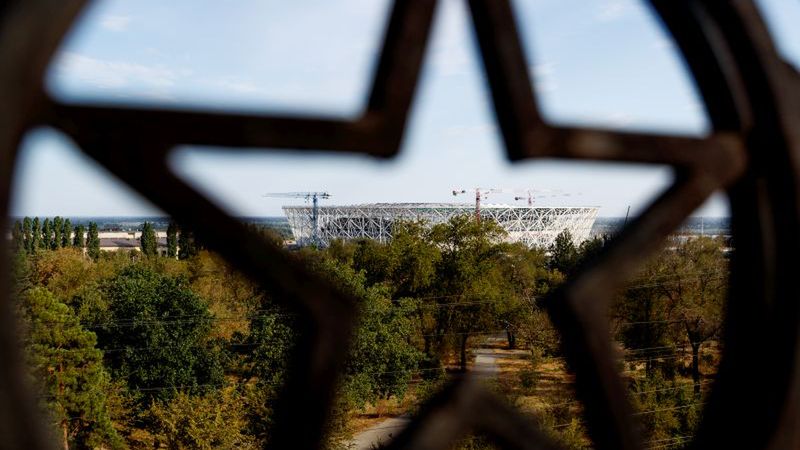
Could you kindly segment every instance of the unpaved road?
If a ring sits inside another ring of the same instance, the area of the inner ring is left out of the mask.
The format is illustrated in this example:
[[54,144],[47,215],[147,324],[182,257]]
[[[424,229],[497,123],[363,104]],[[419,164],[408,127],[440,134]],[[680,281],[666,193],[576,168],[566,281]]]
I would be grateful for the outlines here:
[[[388,443],[407,426],[410,420],[406,415],[394,418],[390,418],[375,425],[357,434],[348,444],[348,449],[357,450],[371,450],[379,445]],[[492,379],[498,374],[499,368],[496,362],[497,358],[492,348],[479,348],[472,351],[475,356],[474,363],[470,368],[470,372],[474,373],[479,379]],[[494,337],[487,340],[487,344],[497,340],[504,341],[503,337],[499,338]]]

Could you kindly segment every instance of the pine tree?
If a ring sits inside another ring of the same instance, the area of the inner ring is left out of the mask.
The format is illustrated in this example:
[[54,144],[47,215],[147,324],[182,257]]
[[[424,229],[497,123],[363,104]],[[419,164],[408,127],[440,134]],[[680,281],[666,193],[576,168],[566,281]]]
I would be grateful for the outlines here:
[[140,245],[143,255],[148,256],[153,256],[157,255],[157,241],[156,234],[150,222],[144,222],[140,238]]
[[85,240],[84,236],[85,232],[85,228],[82,224],[74,227],[74,234],[72,244],[74,248],[83,249],[85,246]]
[[30,245],[31,253],[33,253],[40,249],[42,240],[42,231],[39,218],[35,217],[32,222],[31,240]]
[[22,311],[27,327],[27,351],[30,365],[35,377],[42,385],[43,395],[61,436],[63,448],[68,449],[72,446],[79,448],[122,448],[123,444],[113,427],[109,417],[106,396],[110,378],[103,365],[103,353],[96,348],[97,339],[95,334],[82,328],[75,313],[45,288],[37,287],[28,291],[22,300]]
[[52,226],[51,222],[49,218],[45,218],[42,225],[42,234],[40,244],[40,249],[49,249],[52,241]]
[[167,229],[167,256],[174,259],[177,255],[178,241],[178,227],[174,222],[170,222]]
[[61,241],[61,247],[65,248],[70,246],[71,242],[71,237],[72,227],[71,222],[67,217],[62,224]]
[[26,253],[30,254],[33,253],[32,240],[32,222],[31,218],[26,216],[23,220],[23,225],[22,223],[23,230],[23,234],[24,246]]
[[90,222],[87,235],[87,253],[91,258],[96,260],[100,255],[100,242],[97,224],[94,222]]
[[60,216],[56,216],[52,223],[52,234],[50,244],[50,248],[54,250],[61,247],[62,239],[63,224],[63,220]]

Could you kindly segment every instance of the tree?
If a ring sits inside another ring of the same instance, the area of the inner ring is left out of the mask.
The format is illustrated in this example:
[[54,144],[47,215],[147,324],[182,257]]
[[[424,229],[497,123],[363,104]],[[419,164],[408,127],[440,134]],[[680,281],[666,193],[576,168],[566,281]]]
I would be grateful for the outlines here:
[[59,301],[46,289],[38,287],[26,292],[22,300],[22,310],[24,321],[27,325],[28,357],[36,379],[41,382],[47,406],[57,423],[64,450],[72,446],[83,448],[96,448],[100,447],[123,448],[122,442],[112,427],[106,404],[106,392],[109,387],[109,378],[103,367],[102,354],[95,346],[96,342],[95,334],[83,329],[69,307]]
[[212,323],[212,317],[205,302],[187,287],[184,280],[170,277],[144,265],[138,264],[124,269],[104,286],[109,303],[110,322],[98,332],[101,348],[119,349],[107,355],[107,360],[114,376],[125,380],[130,389],[144,389],[143,401],[147,404],[152,398],[169,399],[178,391],[201,392],[212,386],[219,386],[223,383],[222,354],[209,339]]
[[717,336],[722,327],[724,299],[726,295],[727,261],[722,251],[724,245],[721,240],[703,237],[687,240],[677,246],[670,261],[670,270],[677,278],[675,282],[665,286],[668,296],[674,304],[674,316],[683,329],[688,343],[692,350],[692,375],[696,394],[700,395],[700,361],[699,356],[702,344]]
[[446,223],[435,225],[431,231],[431,236],[437,247],[441,249],[441,258],[436,266],[436,280],[438,287],[437,306],[446,306],[433,308],[435,346],[442,350],[442,345],[447,340],[455,343],[458,349],[461,369],[466,371],[467,359],[467,346],[470,336],[477,332],[483,332],[498,326],[493,312],[494,306],[502,297],[502,292],[498,288],[503,279],[497,268],[497,258],[504,252],[504,246],[500,242],[505,232],[496,222],[488,220],[478,222],[467,216],[455,216]]
[[167,256],[174,259],[177,255],[178,243],[178,237],[177,239],[178,231],[178,227],[174,222],[170,221],[167,230]]
[[362,406],[366,402],[373,402],[393,396],[402,397],[417,368],[422,355],[411,343],[414,328],[411,319],[414,307],[408,302],[393,303],[389,295],[389,290],[385,285],[367,286],[364,274],[330,259],[323,259],[312,265],[314,270],[325,276],[342,289],[362,301],[360,315],[343,372],[345,376],[344,393],[349,403],[355,406]]
[[197,255],[198,250],[193,234],[190,230],[181,229],[179,234],[178,241],[178,255],[179,259],[184,260]]
[[543,249],[536,248],[530,249],[521,244],[509,244],[497,259],[497,269],[501,271],[499,285],[503,293],[500,301],[496,304],[494,314],[505,329],[507,334],[509,348],[516,348],[517,338],[520,334],[531,347],[533,343],[544,352],[553,353],[558,345],[557,335],[539,302],[552,288],[563,280],[560,273],[547,269],[547,257]]
[[146,256],[155,256],[158,254],[157,249],[157,245],[158,243],[155,231],[150,223],[146,221],[143,225],[140,238],[140,246],[142,253]]
[[72,227],[71,222],[67,217],[63,222],[62,227],[61,238],[61,242],[60,246],[63,248],[70,247],[72,239],[71,238],[71,234],[73,230]]
[[551,269],[557,270],[563,274],[568,275],[572,272],[576,265],[578,260],[578,252],[570,232],[566,229],[557,235],[555,240],[549,250],[551,254],[549,265]]
[[150,409],[149,415],[153,423],[152,427],[158,443],[154,447],[158,448],[162,444],[171,449],[253,449],[260,448],[253,436],[247,434],[248,422],[246,404],[239,393],[230,387],[220,391],[200,396],[192,396],[180,392],[171,401],[154,403]]
[[41,248],[42,236],[42,231],[39,218],[35,217],[32,222],[32,226],[30,248],[30,253],[32,254]]
[[[672,357],[676,340],[672,319],[674,305],[664,291],[672,281],[672,274],[667,265],[666,261],[671,255],[668,250],[662,250],[657,256],[647,263],[636,278],[631,281],[615,306],[618,319],[620,323],[619,338],[624,344],[626,349],[635,353],[646,351],[645,365],[647,376],[654,376],[654,371],[658,368],[671,372],[674,368]],[[657,349],[657,352],[649,352],[642,349]]]
[[100,242],[97,224],[94,222],[89,222],[86,245],[87,247],[87,253],[89,257],[95,260],[99,259],[100,253]]
[[678,346],[689,345],[692,352],[691,370],[696,394],[700,394],[700,353],[702,345],[717,336],[721,328],[724,298],[726,294],[725,276],[727,272],[727,261],[722,251],[723,241],[704,237],[699,237],[675,243],[673,247],[664,249],[645,267],[640,276],[629,286],[617,308],[617,315],[631,324],[622,328],[620,334],[628,349],[645,348],[663,348],[647,361],[648,376],[652,376],[653,368],[658,364],[667,369],[674,361],[656,363],[659,358],[668,357]]
[[637,411],[649,411],[649,414],[639,414],[639,423],[643,433],[648,442],[673,442],[677,436],[684,436],[693,434],[699,421],[702,410],[702,403],[692,396],[691,389],[688,383],[665,379],[661,373],[656,372],[643,378],[639,377],[632,379],[629,384],[630,396]]
[[51,248],[53,232],[51,222],[49,218],[45,218],[42,225],[42,238],[40,242],[40,248],[45,249],[49,249]]
[[87,260],[77,249],[68,248],[48,252],[44,252],[31,259],[29,266],[29,278],[34,285],[46,288],[64,303],[70,307],[73,296],[87,285],[93,284],[100,276],[94,264]]
[[16,252],[25,252],[25,245],[23,227],[21,222],[18,220],[14,222],[11,233],[12,241],[11,240],[13,250]]
[[33,231],[32,220],[26,216],[23,220],[22,230],[23,234],[24,248],[27,254],[33,254],[35,249],[33,246],[33,237],[32,235]]
[[82,224],[75,227],[74,230],[73,238],[72,242],[72,246],[79,249],[83,249],[85,246],[85,228]]
[[60,216],[56,216],[53,221],[51,227],[52,227],[52,231],[50,243],[50,249],[56,249],[61,247],[62,242],[63,220]]

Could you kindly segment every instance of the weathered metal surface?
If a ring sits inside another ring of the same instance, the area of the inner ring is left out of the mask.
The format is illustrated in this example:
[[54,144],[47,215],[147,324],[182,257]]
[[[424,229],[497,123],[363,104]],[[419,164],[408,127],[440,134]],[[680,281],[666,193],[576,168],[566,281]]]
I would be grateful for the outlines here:
[[[547,300],[550,313],[563,336],[564,350],[576,375],[577,392],[584,405],[587,427],[596,449],[642,448],[631,406],[613,360],[605,313],[613,293],[682,221],[715,190],[726,190],[730,199],[735,243],[723,360],[693,448],[787,448],[800,446],[798,347],[800,285],[794,281],[800,249],[800,185],[800,76],[779,57],[753,1],[650,0],[674,37],[702,96],[714,129],[708,137],[698,138],[551,126],[541,117],[509,0],[468,0],[498,121],[510,160],[544,157],[666,164],[675,167],[676,181],[600,255]],[[266,151],[270,148],[353,152],[389,157],[398,151],[418,78],[437,0],[396,0],[364,114],[351,121],[316,117],[224,114],[209,112],[61,104],[44,97],[42,83],[46,63],[83,2],[75,0],[18,0],[0,6],[0,89],[4,100],[0,108],[0,213],[6,215],[16,150],[25,131],[36,125],[52,126],[71,136],[81,149],[181,223],[191,226],[205,243],[305,318],[286,387],[276,410],[274,448],[318,448],[322,441],[339,363],[343,360],[355,313],[352,300],[312,274],[283,250],[259,238],[169,171],[165,157],[175,145],[212,145]],[[535,426],[478,385],[462,379],[434,398],[392,446],[396,448],[443,448],[472,430],[483,432],[505,448],[556,448]],[[37,422],[33,398],[26,389],[8,302],[8,263],[2,258],[0,272],[0,448],[47,449],[46,434]]]

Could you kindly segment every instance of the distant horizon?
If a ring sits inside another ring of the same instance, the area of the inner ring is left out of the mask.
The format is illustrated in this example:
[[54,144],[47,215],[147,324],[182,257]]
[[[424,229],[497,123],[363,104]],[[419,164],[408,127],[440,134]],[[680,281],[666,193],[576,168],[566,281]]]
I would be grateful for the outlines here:
[[[82,215],[60,214],[49,215],[39,214],[25,214],[23,215],[9,215],[9,219],[23,219],[27,217],[33,218],[37,217],[42,218],[51,218],[55,217],[87,219],[92,218],[107,218],[134,219],[143,218],[141,219],[153,218],[164,219],[172,217],[168,215],[134,215],[104,214]],[[238,218],[285,218],[285,215],[231,215],[231,217]],[[720,215],[707,214],[703,215],[690,215],[686,219],[699,218],[712,218],[719,219],[724,218],[729,219],[731,215]],[[625,218],[625,215],[608,215],[598,214],[597,218]],[[631,214],[628,218],[635,218],[637,215]]]

